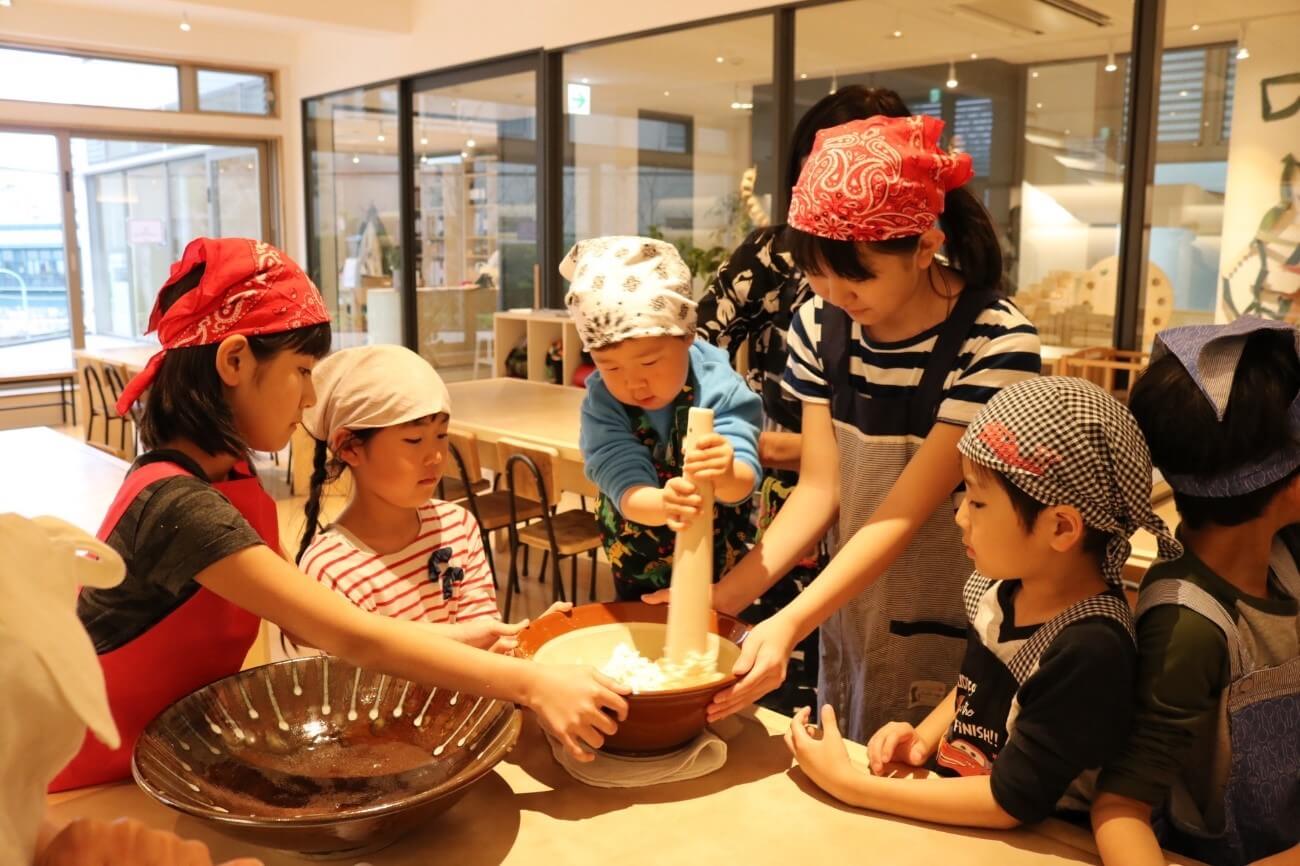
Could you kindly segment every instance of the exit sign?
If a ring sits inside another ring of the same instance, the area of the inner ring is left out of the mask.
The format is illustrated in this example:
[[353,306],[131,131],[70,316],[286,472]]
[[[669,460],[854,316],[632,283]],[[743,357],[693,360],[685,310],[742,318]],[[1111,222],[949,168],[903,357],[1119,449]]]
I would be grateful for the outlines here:
[[591,111],[591,86],[578,83],[567,83],[567,113],[573,115],[589,115]]

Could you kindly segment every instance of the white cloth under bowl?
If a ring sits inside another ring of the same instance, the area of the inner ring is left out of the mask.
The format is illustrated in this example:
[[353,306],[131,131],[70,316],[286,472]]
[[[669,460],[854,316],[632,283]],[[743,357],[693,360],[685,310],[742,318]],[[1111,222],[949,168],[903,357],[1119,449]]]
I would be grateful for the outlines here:
[[724,737],[729,738],[738,727],[732,728],[724,724],[733,720],[724,720],[717,733],[708,728],[699,736],[683,747],[667,754],[641,757],[615,755],[596,751],[594,760],[587,762],[576,761],[560,743],[548,735],[553,755],[558,763],[575,779],[591,786],[609,788],[624,788],[641,787],[695,779],[712,773],[725,765],[728,748]]

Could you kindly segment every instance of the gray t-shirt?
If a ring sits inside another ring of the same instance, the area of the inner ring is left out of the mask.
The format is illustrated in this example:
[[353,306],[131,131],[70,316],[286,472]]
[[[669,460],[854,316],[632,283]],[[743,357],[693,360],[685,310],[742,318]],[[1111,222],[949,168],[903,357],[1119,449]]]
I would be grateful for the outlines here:
[[156,451],[138,458],[130,471],[152,462],[173,462],[190,473],[161,479],[147,486],[127,507],[106,542],[123,557],[127,575],[120,585],[107,589],[84,589],[76,609],[99,654],[110,652],[140,636],[184,603],[200,588],[194,577],[211,564],[242,550],[265,542],[227,498],[210,484],[200,466],[185,455],[174,451]]

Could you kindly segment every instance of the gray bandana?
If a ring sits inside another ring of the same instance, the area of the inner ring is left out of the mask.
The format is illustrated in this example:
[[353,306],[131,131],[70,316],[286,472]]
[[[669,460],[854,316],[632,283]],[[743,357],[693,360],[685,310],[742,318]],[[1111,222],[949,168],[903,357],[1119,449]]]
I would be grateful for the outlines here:
[[1131,549],[1129,538],[1140,527],[1156,536],[1161,558],[1171,559],[1181,555],[1181,546],[1151,508],[1152,468],[1149,451],[1135,420],[1127,408],[1097,386],[1081,379],[1066,377],[1041,377],[1023,381],[997,392],[970,424],[957,447],[971,461],[999,472],[1031,497],[1048,505],[1071,505],[1079,510],[1087,526],[1111,535],[1102,572],[1108,581],[1118,585]]
[[[1265,331],[1289,332],[1295,337],[1297,353],[1300,354],[1300,331],[1289,323],[1252,316],[1243,316],[1226,325],[1198,325],[1167,329],[1157,335],[1152,355],[1153,362],[1166,354],[1175,355],[1213,407],[1219,421],[1224,420],[1236,371],[1247,340],[1251,335]],[[1252,493],[1287,476],[1300,466],[1300,448],[1280,451],[1214,476],[1184,474],[1165,476],[1171,487],[1180,493],[1207,498],[1226,498]],[[1288,421],[1296,439],[1300,439],[1300,393],[1289,408]]]

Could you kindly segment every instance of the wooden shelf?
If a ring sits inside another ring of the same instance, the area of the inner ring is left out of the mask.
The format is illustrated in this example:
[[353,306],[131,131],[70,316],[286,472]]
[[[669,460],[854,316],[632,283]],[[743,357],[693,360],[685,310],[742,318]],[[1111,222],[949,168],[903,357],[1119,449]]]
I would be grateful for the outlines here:
[[520,340],[525,340],[527,356],[527,378],[531,381],[548,382],[546,359],[551,344],[558,339],[561,344],[562,363],[560,384],[569,386],[582,359],[581,343],[573,320],[562,310],[513,310],[494,313],[494,376],[507,377],[505,358]]

